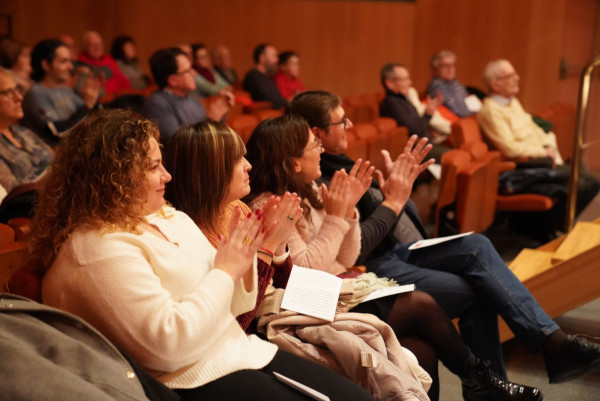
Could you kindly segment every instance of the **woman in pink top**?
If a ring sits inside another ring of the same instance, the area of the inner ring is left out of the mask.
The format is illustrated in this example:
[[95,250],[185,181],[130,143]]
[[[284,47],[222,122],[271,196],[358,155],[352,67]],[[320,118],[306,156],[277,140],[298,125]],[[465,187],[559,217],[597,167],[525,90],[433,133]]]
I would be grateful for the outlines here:
[[299,78],[300,64],[300,60],[298,54],[292,51],[286,51],[279,54],[278,72],[273,77],[283,98],[289,101],[296,95],[304,91],[305,87]]

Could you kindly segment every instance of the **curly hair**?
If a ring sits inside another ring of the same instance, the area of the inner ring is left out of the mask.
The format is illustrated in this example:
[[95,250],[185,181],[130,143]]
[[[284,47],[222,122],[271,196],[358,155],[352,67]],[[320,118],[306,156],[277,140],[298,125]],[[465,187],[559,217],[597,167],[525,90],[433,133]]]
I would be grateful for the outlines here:
[[73,127],[63,138],[44,180],[32,225],[32,237],[29,243],[28,261],[30,266],[45,271],[52,265],[61,246],[67,241],[74,230],[79,227],[112,231],[120,230],[140,233],[138,226],[144,219],[143,207],[147,199],[147,185],[146,172],[151,138],[158,140],[158,129],[153,123],[128,111],[115,109],[96,111]]
[[184,126],[177,131],[169,143],[165,164],[166,169],[172,174],[173,179],[166,189],[166,199],[176,208],[186,213],[201,229],[216,232],[218,220],[221,211],[222,203],[228,194],[236,163],[245,155],[246,149],[242,140],[232,129],[222,123],[208,120],[192,125]]
[[[255,129],[247,144],[247,159],[253,167],[250,171],[251,192],[244,200],[247,204],[264,192],[270,192],[280,196],[287,191],[295,192],[315,209],[322,209],[323,206],[311,184],[306,184],[294,169],[294,158],[301,158],[309,139],[309,124],[301,117],[294,114],[287,114],[281,117],[266,120],[260,123]],[[304,207],[304,214],[306,218],[310,211],[308,207]]]

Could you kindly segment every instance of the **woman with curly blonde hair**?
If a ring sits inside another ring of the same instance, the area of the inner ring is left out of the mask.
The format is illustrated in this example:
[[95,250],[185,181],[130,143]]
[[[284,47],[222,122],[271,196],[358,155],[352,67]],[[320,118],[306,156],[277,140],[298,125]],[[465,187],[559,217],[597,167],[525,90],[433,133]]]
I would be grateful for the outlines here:
[[304,399],[300,393],[276,380],[272,373],[276,371],[307,384],[336,399],[361,400],[373,399],[359,387],[322,367],[277,350],[276,346],[244,332],[235,317],[254,308],[257,292],[256,252],[275,228],[265,223],[257,213],[242,218],[238,207],[231,217],[237,222],[216,250],[189,217],[164,203],[165,184],[172,178],[163,166],[157,128],[154,124],[125,110],[97,111],[73,128],[64,138],[40,195],[40,203],[33,226],[32,253],[46,272],[42,282],[42,296],[44,303],[78,315],[90,323],[161,382],[178,393],[182,400],[278,399],[295,400]]

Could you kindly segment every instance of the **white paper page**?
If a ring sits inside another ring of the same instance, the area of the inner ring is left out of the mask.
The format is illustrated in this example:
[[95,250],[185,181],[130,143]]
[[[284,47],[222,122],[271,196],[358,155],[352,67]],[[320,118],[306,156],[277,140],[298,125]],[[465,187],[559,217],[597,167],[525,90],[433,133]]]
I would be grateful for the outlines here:
[[394,286],[381,288],[370,293],[366,298],[361,301],[361,303],[369,301],[375,299],[388,296],[406,292],[410,292],[415,290],[415,284],[406,284],[408,285]]
[[429,171],[435,179],[439,180],[441,177],[441,172],[442,168],[440,164],[435,164],[435,163],[427,167]]
[[308,396],[316,400],[323,401],[330,401],[329,397],[313,389],[294,380],[280,374],[276,372],[273,372],[276,378],[289,386],[298,390]]
[[289,278],[281,306],[282,308],[329,321],[333,321],[342,283],[342,279],[329,273],[297,266],[294,265]]
[[465,103],[467,107],[471,112],[475,113],[480,111],[482,107],[482,103],[478,97],[474,95],[470,95],[465,98]]
[[411,250],[420,249],[455,239],[473,234],[473,231],[469,231],[471,232],[463,233],[451,236],[437,238],[422,240],[416,242],[407,249]]

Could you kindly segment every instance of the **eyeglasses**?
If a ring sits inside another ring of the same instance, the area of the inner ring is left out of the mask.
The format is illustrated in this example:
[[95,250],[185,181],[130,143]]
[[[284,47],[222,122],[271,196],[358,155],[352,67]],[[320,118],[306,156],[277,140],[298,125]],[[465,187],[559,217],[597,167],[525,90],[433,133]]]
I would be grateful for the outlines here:
[[22,90],[20,87],[16,86],[14,87],[8,88],[0,91],[0,96],[3,96],[7,98],[12,97],[14,97],[18,95],[22,95]]
[[318,149],[320,151],[322,147],[322,142],[319,138],[315,138],[315,140],[312,146],[305,149],[305,151],[310,151],[314,149]]
[[346,129],[347,124],[348,120],[349,119],[345,116],[343,116],[341,120],[338,122],[328,124],[331,126],[336,125],[343,124],[343,129]]
[[514,70],[513,72],[500,76],[499,76],[494,79],[498,80],[502,80],[509,79],[517,77],[517,74]]

